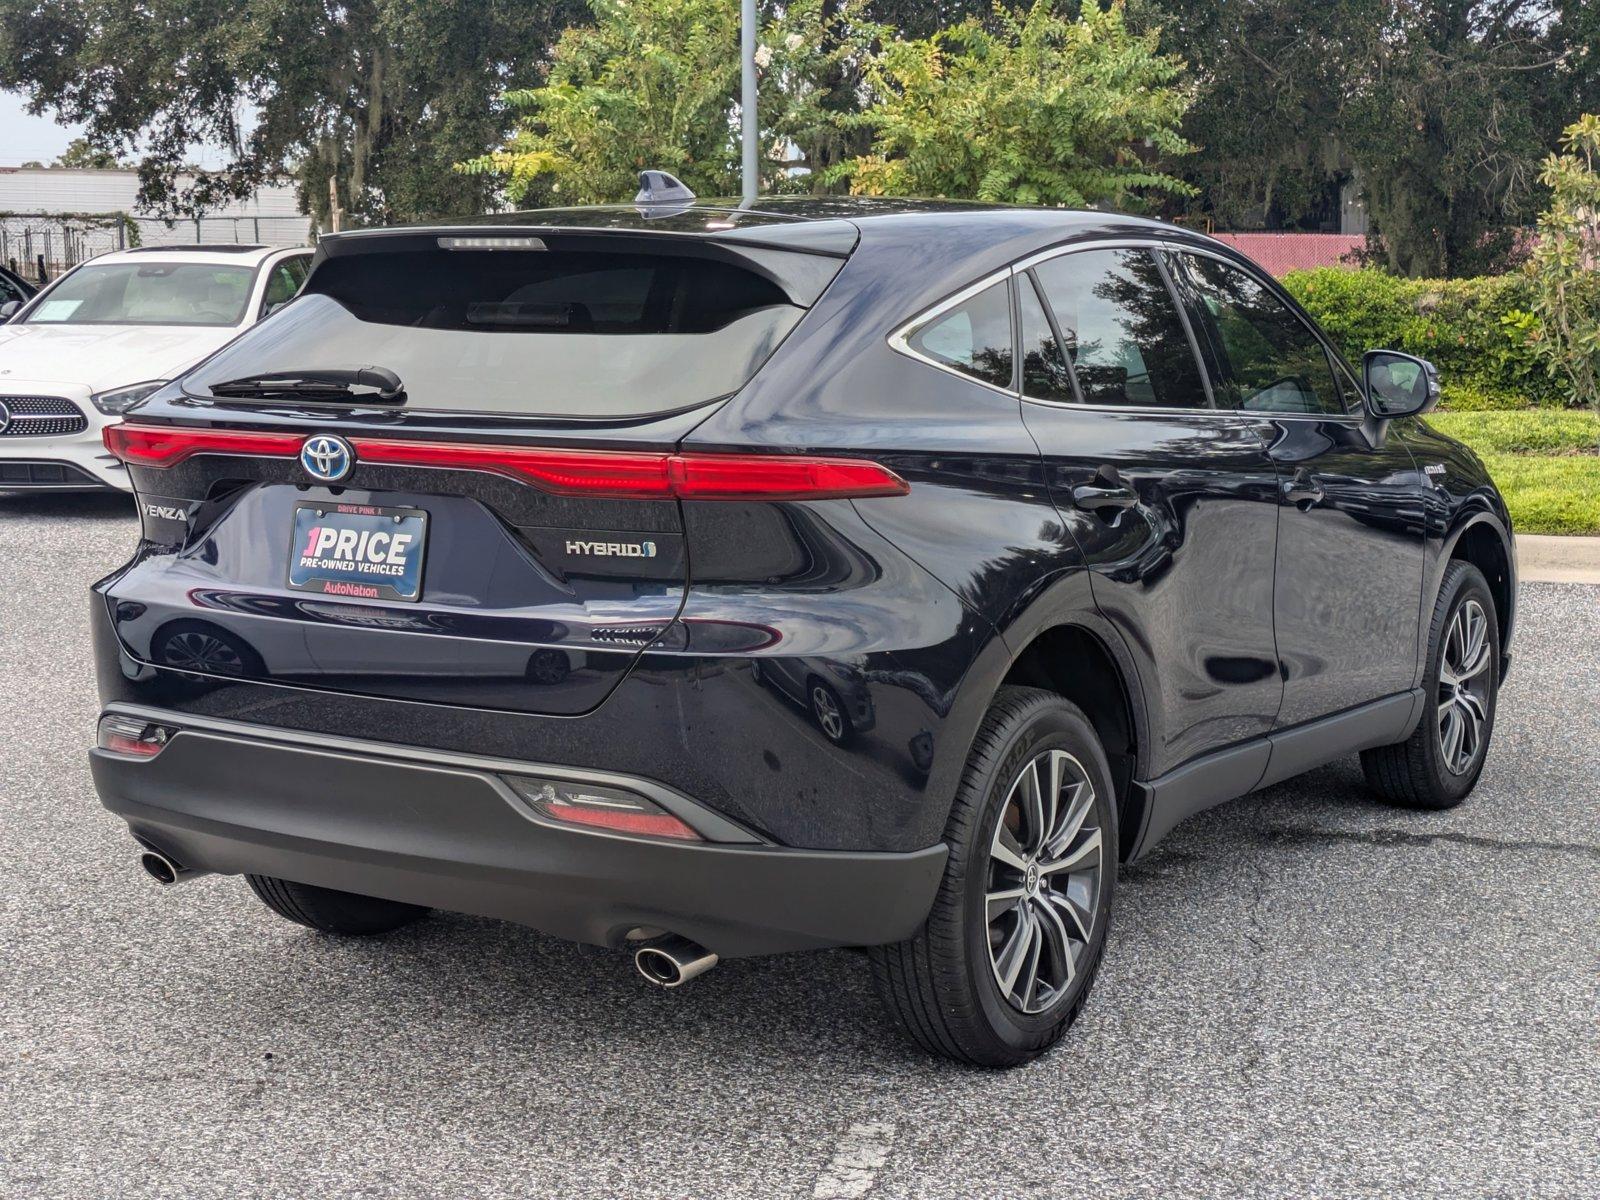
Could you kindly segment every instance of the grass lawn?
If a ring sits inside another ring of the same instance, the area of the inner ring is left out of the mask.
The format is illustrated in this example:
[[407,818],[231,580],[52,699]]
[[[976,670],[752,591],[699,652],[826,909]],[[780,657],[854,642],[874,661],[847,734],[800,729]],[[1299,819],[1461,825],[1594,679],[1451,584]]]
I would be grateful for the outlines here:
[[1503,494],[1517,533],[1600,534],[1600,416],[1588,411],[1526,410],[1434,412],[1426,420],[1441,432],[1464,442],[1482,457]]

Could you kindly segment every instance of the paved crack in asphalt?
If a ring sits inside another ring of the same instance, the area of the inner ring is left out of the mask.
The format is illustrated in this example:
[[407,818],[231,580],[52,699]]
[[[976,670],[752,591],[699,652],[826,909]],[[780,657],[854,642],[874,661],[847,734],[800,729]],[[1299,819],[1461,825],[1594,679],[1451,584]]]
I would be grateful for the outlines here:
[[1526,850],[1560,853],[1573,853],[1600,860],[1600,845],[1572,842],[1501,839],[1455,832],[1419,833],[1393,829],[1378,829],[1363,831],[1331,830],[1300,826],[1280,826],[1264,831],[1266,840],[1273,841],[1310,843],[1327,842],[1351,842],[1382,846],[1418,846],[1445,843],[1499,850]]

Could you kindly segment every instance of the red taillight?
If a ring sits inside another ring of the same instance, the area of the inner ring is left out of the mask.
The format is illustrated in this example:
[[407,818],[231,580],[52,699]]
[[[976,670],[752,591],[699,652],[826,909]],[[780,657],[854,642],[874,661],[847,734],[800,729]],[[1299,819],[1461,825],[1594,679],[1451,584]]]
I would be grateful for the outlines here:
[[359,462],[475,470],[507,476],[553,494],[627,498],[671,498],[667,455],[608,451],[569,450],[357,438],[351,443]]
[[146,467],[170,468],[198,454],[292,457],[298,454],[305,439],[303,434],[202,429],[118,423],[106,426],[103,432],[104,445],[122,462]]
[[702,455],[674,455],[670,461],[673,495],[683,499],[720,500],[805,500],[904,495],[910,486],[894,472],[874,462],[864,460],[748,455]]
[[[354,437],[350,441],[358,462],[478,471],[503,475],[551,494],[613,498],[771,501],[894,496],[908,493],[908,483],[891,470],[870,460],[781,455],[709,454],[674,455],[646,452],[580,450]],[[306,437],[301,434],[205,429],[122,423],[104,429],[105,445],[122,461],[145,467],[168,468],[199,454],[297,457]]]

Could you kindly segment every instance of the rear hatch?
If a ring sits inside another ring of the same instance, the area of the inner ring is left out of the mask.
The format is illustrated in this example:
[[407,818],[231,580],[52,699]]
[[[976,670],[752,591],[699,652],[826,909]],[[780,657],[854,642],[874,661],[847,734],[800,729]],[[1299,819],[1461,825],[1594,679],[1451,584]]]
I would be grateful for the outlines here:
[[232,678],[465,707],[576,715],[598,706],[648,645],[671,639],[690,573],[679,504],[685,488],[726,488],[739,460],[721,458],[712,472],[674,452],[712,405],[747,383],[838,271],[856,236],[845,222],[745,222],[713,211],[701,233],[547,227],[365,233],[325,241],[304,293],[107,432],[137,487],[145,540],[135,561],[102,588],[124,650],[192,695]]

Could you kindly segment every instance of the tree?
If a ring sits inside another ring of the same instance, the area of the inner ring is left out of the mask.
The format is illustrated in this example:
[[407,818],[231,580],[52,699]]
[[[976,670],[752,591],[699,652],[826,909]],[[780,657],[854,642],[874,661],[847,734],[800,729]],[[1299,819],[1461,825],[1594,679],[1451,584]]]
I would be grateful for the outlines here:
[[1178,165],[1178,173],[1201,189],[1191,206],[1224,227],[1313,227],[1334,217],[1338,183],[1359,183],[1376,233],[1378,256],[1399,272],[1416,275],[1464,275],[1500,267],[1519,240],[1511,231],[1532,221],[1541,200],[1538,164],[1555,145],[1561,127],[1579,113],[1578,97],[1600,93],[1600,10],[1589,0],[1132,0],[1135,26],[1162,25],[1163,47],[1194,64],[1198,98],[1182,129],[1198,151]]
[[1198,189],[1184,207],[1193,214],[1204,214],[1222,229],[1315,227],[1328,216],[1335,180],[1351,168],[1338,141],[1338,117],[1354,72],[1348,57],[1377,18],[1376,3],[1359,0],[1129,0],[1129,21],[1137,29],[1159,28],[1163,48],[1186,59],[1196,94],[1181,131],[1197,150],[1176,164],[1174,171]]
[[[433,0],[152,0],[130,5],[123,0],[0,0],[0,87],[24,93],[34,113],[52,110],[64,121],[82,122],[88,146],[110,155],[138,154],[142,204],[166,216],[202,212],[272,180],[295,178],[306,208],[326,220],[329,178],[335,179],[342,206],[359,220],[381,222],[437,213],[480,211],[492,193],[487,181],[453,173],[449,164],[497,142],[511,117],[489,99],[506,87],[533,83],[555,33],[583,10],[573,0],[545,3],[443,3]],[[222,147],[229,159],[220,169],[186,173],[196,143]]]
[[[736,118],[740,68],[737,8],[728,0],[593,0],[594,25],[567,29],[554,49],[548,80],[543,87],[507,93],[505,103],[519,115],[518,128],[502,148],[457,165],[461,175],[502,178],[509,198],[518,204],[553,197],[572,203],[619,201],[633,196],[641,168],[667,169],[700,195],[730,195],[740,191]],[[788,167],[806,164],[803,145],[830,121],[820,104],[826,93],[822,80],[848,48],[848,41],[824,36],[837,17],[825,17],[822,0],[795,0],[767,13],[756,52],[763,79],[758,113],[764,146],[802,145],[799,160],[762,158],[765,183],[777,184]]]
[[1180,60],[1157,51],[1157,33],[1134,34],[1127,27],[1122,0],[1103,10],[1092,0],[1084,0],[1076,20],[1057,15],[1055,0],[1037,0],[1029,10],[995,9],[992,30],[973,17],[925,39],[886,41],[868,63],[867,80],[872,102],[858,120],[872,132],[872,150],[837,169],[856,191],[871,194],[946,196],[1030,204],[1138,206],[1143,192],[1182,194],[1188,186],[1159,168],[1191,150],[1177,130],[1191,99]]
[[118,159],[116,155],[91,146],[86,138],[80,137],[71,141],[63,152],[52,165],[56,167],[83,169],[112,169],[125,168],[127,164]]
[[1564,130],[1562,152],[1547,158],[1540,177],[1551,193],[1550,207],[1539,217],[1539,237],[1529,265],[1535,282],[1534,310],[1542,325],[1542,347],[1551,374],[1570,382],[1576,403],[1590,405],[1600,412],[1600,116],[1588,113]]
[[1576,49],[1552,43],[1548,15],[1537,5],[1494,0],[1388,0],[1379,38],[1353,61],[1366,67],[1360,90],[1343,113],[1342,136],[1361,172],[1369,208],[1391,268],[1412,276],[1470,275],[1501,265],[1514,239],[1514,228],[1530,222],[1539,207],[1538,165],[1557,138],[1561,122],[1546,93]]

